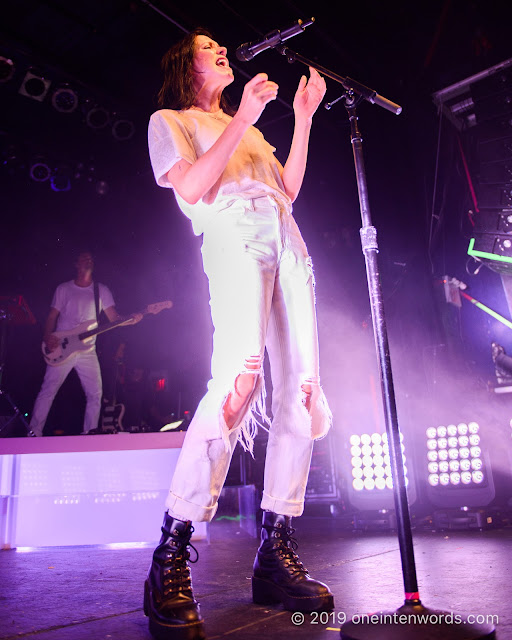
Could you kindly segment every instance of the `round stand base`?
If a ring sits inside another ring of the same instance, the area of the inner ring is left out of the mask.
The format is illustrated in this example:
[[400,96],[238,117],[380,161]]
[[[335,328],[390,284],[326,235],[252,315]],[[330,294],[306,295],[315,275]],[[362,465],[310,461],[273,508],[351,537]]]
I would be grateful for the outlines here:
[[399,640],[403,638],[409,640],[494,640],[496,636],[494,627],[489,624],[481,624],[467,621],[469,616],[461,614],[436,610],[427,608],[420,604],[406,604],[394,611],[380,612],[372,614],[364,614],[341,626],[341,640]]

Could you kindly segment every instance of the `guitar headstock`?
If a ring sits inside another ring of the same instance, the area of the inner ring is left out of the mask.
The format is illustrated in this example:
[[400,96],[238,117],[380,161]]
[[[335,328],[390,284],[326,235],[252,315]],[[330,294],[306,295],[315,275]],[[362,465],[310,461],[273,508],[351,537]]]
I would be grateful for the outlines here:
[[171,308],[173,306],[173,302],[170,300],[166,300],[168,301],[164,301],[157,303],[149,304],[144,311],[145,314],[158,314],[163,310],[167,308]]

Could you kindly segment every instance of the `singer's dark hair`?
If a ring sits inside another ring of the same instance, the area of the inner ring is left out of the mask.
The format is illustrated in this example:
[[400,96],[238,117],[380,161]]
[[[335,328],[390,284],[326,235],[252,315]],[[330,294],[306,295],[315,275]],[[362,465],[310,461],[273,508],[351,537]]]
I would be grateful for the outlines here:
[[[200,27],[188,33],[171,47],[164,55],[161,62],[161,66],[164,76],[163,84],[158,93],[158,107],[180,110],[188,109],[193,105],[196,95],[193,85],[192,65],[195,48],[195,39],[197,35],[203,35],[213,39],[212,35],[207,29]],[[233,111],[224,95],[221,95],[220,107],[230,115]]]

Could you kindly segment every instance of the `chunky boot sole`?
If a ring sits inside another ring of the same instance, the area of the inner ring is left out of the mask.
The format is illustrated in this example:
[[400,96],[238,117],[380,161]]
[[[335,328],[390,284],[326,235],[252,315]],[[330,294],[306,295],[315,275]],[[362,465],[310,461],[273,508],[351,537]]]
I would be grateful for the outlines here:
[[310,612],[315,611],[332,611],[334,608],[334,599],[332,594],[328,594],[323,596],[298,596],[292,596],[283,589],[271,581],[253,576],[252,581],[252,585],[253,603],[264,605],[282,603],[285,610],[292,611]]
[[153,617],[150,602],[150,595],[148,587],[146,583],[144,594],[144,613],[149,619],[149,630],[153,637],[159,640],[206,640],[203,622],[199,621],[195,623],[187,624],[166,624],[159,621]]

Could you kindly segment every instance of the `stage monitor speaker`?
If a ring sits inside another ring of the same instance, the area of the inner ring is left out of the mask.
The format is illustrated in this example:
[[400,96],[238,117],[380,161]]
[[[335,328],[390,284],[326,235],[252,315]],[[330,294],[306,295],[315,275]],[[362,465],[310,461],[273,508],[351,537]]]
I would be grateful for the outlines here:
[[333,447],[332,437],[328,437],[321,440],[315,441],[311,462],[309,476],[306,490],[305,499],[307,503],[324,503],[333,504],[337,502],[339,498],[339,492],[334,452]]
[[478,137],[479,139],[477,151],[477,154],[479,162],[484,163],[505,162],[510,160],[512,156],[512,136],[494,135],[487,131],[482,131]]
[[512,274],[512,235],[482,234],[475,233],[473,238],[470,241],[467,254],[479,259],[491,269],[499,273]]
[[510,109],[510,89],[512,73],[512,57],[500,63],[445,88],[433,94],[434,103],[438,106],[457,129],[465,133],[473,127],[484,128],[490,126],[490,130],[506,132]]
[[483,163],[480,165],[479,174],[479,184],[496,184],[505,185],[512,182],[512,158],[507,161],[502,161]]
[[480,184],[477,189],[479,207],[483,209],[498,208],[496,209],[508,208],[512,208],[512,184],[508,183],[509,184]]
[[503,208],[500,210],[482,210],[474,215],[474,228],[473,230],[475,234],[505,235],[509,235],[512,240],[512,208]]

